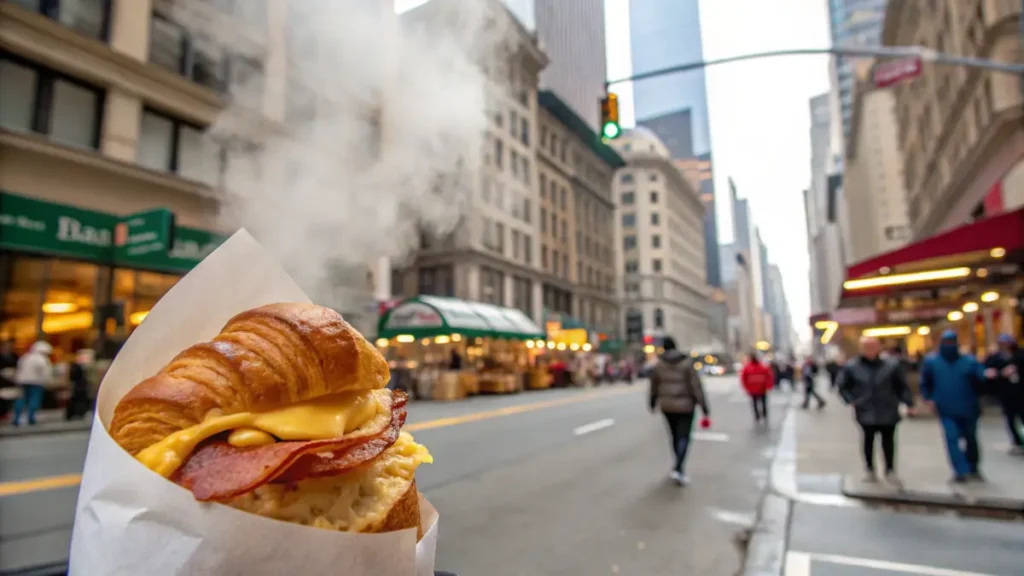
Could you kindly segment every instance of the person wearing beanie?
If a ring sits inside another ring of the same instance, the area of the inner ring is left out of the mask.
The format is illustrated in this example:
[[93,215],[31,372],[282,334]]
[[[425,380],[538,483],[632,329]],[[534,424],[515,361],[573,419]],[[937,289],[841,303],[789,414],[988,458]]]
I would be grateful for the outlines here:
[[[954,474],[951,482],[960,483],[984,480],[979,471],[980,451],[977,435],[977,428],[980,412],[977,390],[984,378],[983,367],[973,356],[961,353],[956,332],[947,329],[941,336],[938,351],[928,356],[922,366],[920,381],[921,394],[939,417],[944,434],[948,457]],[[961,442],[965,443],[965,448],[961,448]]]
[[1024,385],[1021,381],[1021,373],[1024,369],[1024,352],[1018,346],[1016,339],[1011,334],[1001,334],[998,339],[998,349],[985,360],[985,376],[1001,404],[1011,442],[1011,453],[1024,454],[1024,434],[1022,434],[1020,425],[1024,425]]
[[696,408],[700,407],[705,417],[709,417],[710,413],[700,376],[689,355],[678,351],[673,337],[664,337],[662,345],[664,352],[651,372],[650,383],[649,408],[653,414],[655,408],[660,407],[668,425],[670,433],[674,458],[674,464],[669,474],[671,479],[681,486],[687,484],[689,480],[684,471],[685,461],[690,443]]

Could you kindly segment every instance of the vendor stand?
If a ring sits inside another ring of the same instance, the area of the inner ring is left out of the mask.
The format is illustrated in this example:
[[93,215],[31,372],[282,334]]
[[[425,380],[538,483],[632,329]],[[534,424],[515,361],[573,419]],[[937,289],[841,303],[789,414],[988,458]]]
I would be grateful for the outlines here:
[[534,342],[543,336],[543,331],[519,310],[443,297],[419,296],[404,301],[387,311],[379,320],[377,344],[394,368],[400,371],[410,367],[414,374],[413,397],[443,400],[452,400],[478,393],[512,393],[522,390],[531,362],[530,348],[536,347]]

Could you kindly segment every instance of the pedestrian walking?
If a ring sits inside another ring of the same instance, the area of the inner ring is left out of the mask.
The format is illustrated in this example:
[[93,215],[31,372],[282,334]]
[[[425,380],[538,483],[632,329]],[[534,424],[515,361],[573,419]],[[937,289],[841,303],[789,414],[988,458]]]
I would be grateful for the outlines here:
[[89,393],[89,383],[87,375],[88,369],[95,360],[95,352],[90,349],[81,349],[76,354],[75,360],[69,365],[69,380],[71,388],[71,394],[65,409],[65,420],[83,419],[87,412],[93,408]]
[[980,449],[977,437],[977,428],[980,412],[977,390],[984,376],[982,365],[973,356],[962,354],[959,348],[956,332],[947,329],[941,336],[938,352],[927,357],[922,364],[920,388],[923,397],[939,416],[945,439],[948,457],[954,473],[952,482],[961,483],[971,480],[983,480],[980,471]]
[[801,369],[801,375],[805,389],[805,394],[804,401],[802,405],[803,410],[809,408],[812,396],[818,402],[818,409],[823,409],[826,404],[824,399],[816,390],[816,382],[819,368],[812,357],[807,357]]
[[897,426],[900,420],[899,405],[903,403],[909,407],[913,405],[913,399],[906,381],[903,368],[897,360],[880,358],[881,345],[876,338],[865,337],[860,340],[860,354],[842,366],[837,375],[837,385],[839,393],[843,400],[854,408],[855,418],[863,433],[862,449],[866,470],[865,481],[874,482],[878,481],[874,457],[875,437],[879,436],[884,459],[886,481],[898,483],[895,470],[895,436]]
[[1016,339],[1011,334],[1002,334],[998,339],[998,349],[985,360],[985,374],[1001,404],[1006,423],[1010,436],[1012,453],[1024,454],[1024,437],[1018,423],[1024,424],[1024,386],[1021,382],[1021,374],[1024,370],[1024,352],[1018,346]]
[[740,375],[741,384],[751,399],[756,424],[763,422],[767,425],[768,419],[767,394],[774,387],[775,381],[774,371],[768,366],[761,362],[755,351],[750,356]]
[[33,426],[36,422],[35,416],[42,403],[46,387],[52,383],[53,377],[53,368],[49,356],[52,352],[52,346],[44,341],[37,341],[31,346],[30,350],[19,359],[16,367],[15,380],[22,390],[22,395],[16,400],[13,411],[12,425],[18,426],[22,412],[27,412],[27,423]]
[[699,374],[695,369],[690,356],[677,350],[673,337],[665,337],[662,344],[664,351],[658,362],[651,371],[649,405],[651,412],[660,407],[669,428],[675,460],[670,476],[678,485],[685,485],[690,481],[684,472],[686,455],[689,447],[696,409],[700,408],[706,418],[710,416],[707,400]]
[[831,358],[826,362],[825,371],[829,379],[830,390],[836,390],[838,383],[837,378],[842,365],[837,359]]

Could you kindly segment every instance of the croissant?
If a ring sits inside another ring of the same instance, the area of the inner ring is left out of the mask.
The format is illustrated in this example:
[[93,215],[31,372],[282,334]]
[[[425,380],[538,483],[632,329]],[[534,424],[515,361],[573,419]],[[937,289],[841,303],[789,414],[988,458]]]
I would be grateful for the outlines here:
[[117,405],[109,433],[128,452],[134,454],[176,431],[191,427],[213,414],[224,415],[242,412],[259,412],[328,394],[384,388],[389,380],[389,367],[382,355],[334,310],[310,304],[289,303],[268,305],[246,311],[232,318],[212,341],[194,345],[179,354],[159,373],[135,386]]
[[420,463],[432,461],[430,454],[401,429],[406,417],[406,394],[385,389],[390,373],[385,358],[334,310],[310,304],[282,303],[251,309],[232,318],[212,341],[193,345],[176,356],[164,369],[135,386],[117,404],[109,429],[112,438],[145,465],[191,491],[197,500],[218,502],[262,516],[326,529],[357,532],[375,532],[417,527],[422,537],[414,472]]

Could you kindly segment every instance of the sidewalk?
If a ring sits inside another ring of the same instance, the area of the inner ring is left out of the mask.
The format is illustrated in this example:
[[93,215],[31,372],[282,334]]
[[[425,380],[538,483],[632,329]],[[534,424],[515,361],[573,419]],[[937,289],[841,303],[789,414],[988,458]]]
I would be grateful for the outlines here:
[[11,426],[11,415],[9,414],[0,420],[0,439],[11,437],[25,436],[39,434],[71,432],[87,430],[91,427],[93,416],[91,411],[86,413],[85,417],[80,420],[64,421],[64,409],[56,409],[52,410],[40,410],[36,416],[37,423],[32,426],[25,425],[23,415],[21,425],[17,427]]
[[[864,470],[861,453],[861,434],[850,409],[839,404],[838,398],[833,396],[828,410],[821,412],[810,411],[797,414],[798,437],[797,472],[803,477],[842,475],[841,490],[845,496],[870,502],[913,505],[974,511],[1024,514],[1024,485],[1019,480],[1024,470],[1024,456],[1009,454],[1010,445],[1002,415],[996,410],[989,411],[979,424],[979,438],[981,446],[981,469],[988,482],[954,485],[949,483],[951,472],[939,423],[934,417],[905,418],[899,426],[897,434],[897,469],[902,485],[890,485],[884,482],[870,483],[863,482]],[[880,465],[882,456],[880,446],[876,446],[876,456]]]

